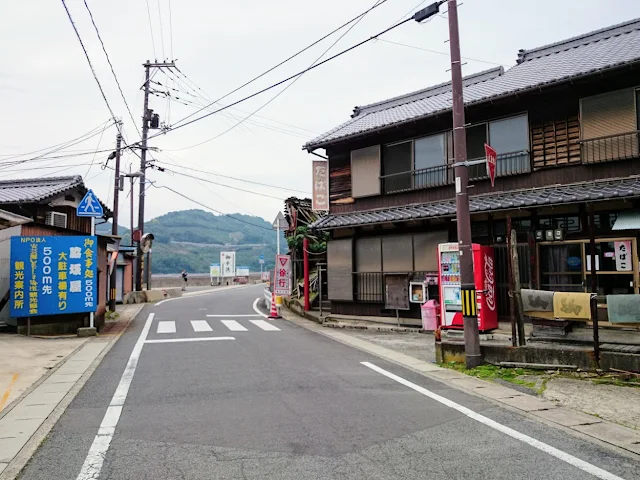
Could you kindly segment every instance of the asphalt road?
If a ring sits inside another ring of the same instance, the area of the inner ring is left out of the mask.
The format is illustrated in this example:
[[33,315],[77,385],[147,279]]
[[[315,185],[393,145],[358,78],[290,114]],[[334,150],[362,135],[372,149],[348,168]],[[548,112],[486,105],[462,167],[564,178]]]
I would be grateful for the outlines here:
[[[174,300],[146,307],[110,352],[58,422],[20,477],[25,480],[146,479],[158,480],[181,479],[373,479],[537,479],[640,478],[640,462],[602,446],[502,408],[282,320],[267,321],[253,310],[254,299],[262,296],[262,285]],[[537,447],[504,432],[510,428],[540,442]],[[118,387],[120,401],[112,399]],[[221,336],[218,340],[192,341]],[[132,351],[139,361],[129,361]]]

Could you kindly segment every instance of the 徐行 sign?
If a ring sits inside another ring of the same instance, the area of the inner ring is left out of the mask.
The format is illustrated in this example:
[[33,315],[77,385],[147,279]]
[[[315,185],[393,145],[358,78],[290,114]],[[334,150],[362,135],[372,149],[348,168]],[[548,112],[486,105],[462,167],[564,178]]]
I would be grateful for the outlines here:
[[24,317],[89,312],[95,312],[98,305],[97,236],[17,236],[11,238],[10,281],[11,288],[10,313],[13,318]]

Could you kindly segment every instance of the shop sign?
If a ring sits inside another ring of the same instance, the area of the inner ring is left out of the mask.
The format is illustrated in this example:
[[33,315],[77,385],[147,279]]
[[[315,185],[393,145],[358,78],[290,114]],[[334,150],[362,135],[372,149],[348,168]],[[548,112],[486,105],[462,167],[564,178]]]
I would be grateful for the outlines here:
[[620,241],[614,242],[615,261],[616,265],[616,271],[633,271],[632,261],[631,248],[631,243],[630,239],[625,241]]
[[313,169],[312,176],[313,183],[312,190],[312,210],[317,211],[325,211],[329,210],[329,186],[328,165],[328,161],[312,161],[312,168]]

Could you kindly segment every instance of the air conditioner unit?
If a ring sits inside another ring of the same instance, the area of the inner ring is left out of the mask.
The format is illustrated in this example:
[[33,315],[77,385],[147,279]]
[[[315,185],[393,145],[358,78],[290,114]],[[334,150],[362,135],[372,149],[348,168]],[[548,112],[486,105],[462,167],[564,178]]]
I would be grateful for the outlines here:
[[61,228],[67,228],[67,214],[53,211],[46,212],[45,220],[45,224]]

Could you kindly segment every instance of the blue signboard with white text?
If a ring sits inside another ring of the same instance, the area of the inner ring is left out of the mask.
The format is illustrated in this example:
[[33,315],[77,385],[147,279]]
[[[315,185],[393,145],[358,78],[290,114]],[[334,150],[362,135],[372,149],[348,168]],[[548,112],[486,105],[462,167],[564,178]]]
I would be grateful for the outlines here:
[[10,283],[11,287],[10,312],[12,318],[87,312],[95,312],[98,305],[97,236],[13,236],[11,240],[11,250]]

